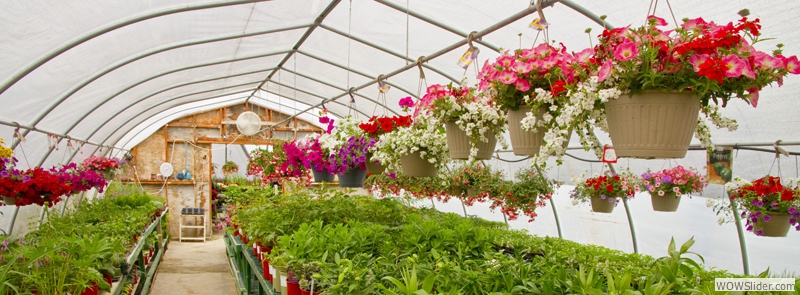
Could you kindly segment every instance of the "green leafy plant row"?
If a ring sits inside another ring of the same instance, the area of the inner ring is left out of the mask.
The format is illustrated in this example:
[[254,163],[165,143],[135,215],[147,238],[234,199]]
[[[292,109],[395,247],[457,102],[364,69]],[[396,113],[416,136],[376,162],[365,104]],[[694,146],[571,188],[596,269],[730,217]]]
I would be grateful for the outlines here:
[[[104,277],[113,277],[129,271],[125,263],[125,259],[146,227],[160,215],[164,207],[162,200],[151,196],[137,187],[115,183],[108,187],[105,197],[77,204],[75,210],[62,216],[48,212],[48,222],[43,223],[38,230],[31,232],[19,239],[0,236],[0,294],[33,294],[46,295],[79,294],[96,283],[102,291],[111,289]],[[148,243],[154,242],[151,237]]]
[[287,267],[303,289],[308,290],[313,280],[316,291],[324,290],[326,294],[715,294],[713,286],[714,278],[730,278],[738,275],[703,267],[703,258],[689,251],[695,240],[691,239],[680,245],[673,241],[667,248],[667,256],[656,259],[646,255],[631,254],[592,245],[584,245],[562,239],[532,236],[523,231],[510,230],[504,224],[439,212],[435,210],[408,207],[399,200],[346,195],[340,192],[310,192],[264,198],[241,208],[234,217],[234,222],[252,242],[272,249],[268,257],[270,265]]

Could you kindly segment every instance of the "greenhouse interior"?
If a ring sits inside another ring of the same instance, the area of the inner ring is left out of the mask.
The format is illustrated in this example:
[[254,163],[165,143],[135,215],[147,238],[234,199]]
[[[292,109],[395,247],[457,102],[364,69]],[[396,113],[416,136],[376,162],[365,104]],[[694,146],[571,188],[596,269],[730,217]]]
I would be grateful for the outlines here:
[[194,294],[510,294],[800,294],[800,163],[800,125],[792,96],[800,92],[799,1],[644,0],[626,1],[534,0],[479,1],[367,0],[241,0],[85,1],[0,0],[0,270],[0,294]]

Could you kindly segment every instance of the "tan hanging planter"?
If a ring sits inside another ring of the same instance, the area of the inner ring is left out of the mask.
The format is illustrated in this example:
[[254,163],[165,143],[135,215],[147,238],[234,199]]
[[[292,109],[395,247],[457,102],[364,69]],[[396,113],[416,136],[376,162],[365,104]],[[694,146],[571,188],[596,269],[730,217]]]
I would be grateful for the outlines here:
[[[592,207],[592,211],[599,213],[612,213],[615,207],[616,203],[616,198],[610,198],[603,199],[599,197],[592,196],[590,201]],[[611,199],[614,201],[609,201]]]
[[617,157],[648,158],[684,158],[687,151],[697,124],[700,107],[699,99],[695,94],[688,92],[664,92],[652,90],[648,90],[630,97],[626,94],[621,95],[618,99],[612,99],[605,103],[609,133]]
[[367,173],[372,174],[381,174],[385,172],[386,168],[386,166],[380,164],[376,164],[374,161],[372,153],[368,153],[367,156],[367,164],[366,162]]
[[664,196],[660,196],[656,193],[651,193],[651,199],[652,207],[654,211],[665,212],[676,212],[679,206],[681,199],[680,197],[676,197],[674,193],[667,193],[666,192]]
[[[470,151],[471,146],[470,139],[466,132],[459,128],[455,121],[447,121],[445,127],[446,127],[447,143],[451,160],[452,159],[469,159]],[[483,134],[488,140],[487,142],[479,141],[477,144],[478,152],[475,159],[482,160],[490,159],[495,149],[497,142],[494,132],[487,131]]]
[[768,222],[759,221],[759,225],[760,225],[763,231],[761,236],[770,237],[786,237],[789,231],[790,227],[789,220],[791,216],[786,213],[768,213],[772,219]]
[[438,175],[438,170],[435,165],[429,162],[421,157],[419,152],[415,152],[410,154],[405,155],[401,155],[400,159],[401,163],[402,173],[408,176],[425,177],[434,177]]
[[11,197],[2,196],[0,199],[3,200],[4,203],[9,206],[15,206],[15,199],[17,198]]
[[[522,125],[521,121],[526,117],[526,113],[532,110],[531,106],[523,105],[517,111],[509,110],[507,115],[509,132],[512,149],[515,155],[522,156],[531,156],[539,153],[546,130],[543,128],[538,128],[537,132],[526,131],[522,129]],[[542,108],[538,108],[536,117],[539,121],[546,110]]]

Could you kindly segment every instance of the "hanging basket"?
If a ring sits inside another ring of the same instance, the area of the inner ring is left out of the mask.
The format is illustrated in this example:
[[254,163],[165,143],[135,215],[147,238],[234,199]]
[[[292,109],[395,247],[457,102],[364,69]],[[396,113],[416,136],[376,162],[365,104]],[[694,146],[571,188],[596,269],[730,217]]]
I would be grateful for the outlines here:
[[374,162],[376,161],[372,158],[373,154],[368,152],[367,157],[367,164],[366,162],[367,173],[372,174],[381,174],[385,172],[386,168],[386,166]]
[[676,197],[673,192],[668,192],[664,196],[660,196],[656,193],[651,193],[651,199],[652,207],[654,211],[665,212],[676,212],[679,206],[681,199],[680,197]]
[[350,168],[347,172],[343,174],[339,174],[338,179],[339,177],[339,187],[363,187],[367,172],[367,169],[363,170],[358,168]]
[[429,162],[421,157],[419,152],[414,152],[414,153],[403,155],[400,158],[403,175],[404,174],[408,176],[425,177],[434,177],[438,175],[438,170],[435,165]]
[[[459,128],[455,121],[448,121],[445,126],[446,130],[447,144],[451,160],[452,159],[469,159],[471,146],[470,137],[466,132]],[[475,158],[479,160],[485,160],[490,159],[495,149],[497,142],[494,132],[486,131],[483,136],[489,140],[487,142],[479,141],[476,146],[478,148],[478,152]]]
[[791,215],[784,213],[770,213],[771,220],[768,222],[759,221],[758,225],[760,225],[763,231],[761,236],[770,237],[786,237],[788,233],[790,228],[790,224],[789,220]]
[[314,177],[314,181],[317,182],[332,182],[334,179],[335,175],[328,172],[327,169],[319,170],[317,170],[312,164],[312,170]]
[[17,199],[13,197],[9,197],[3,196],[1,198],[5,204],[6,205],[10,206],[14,206],[16,205],[15,200]]
[[592,196],[590,201],[591,201],[592,212],[593,211],[597,213],[612,213],[615,207],[616,203],[616,198],[609,198],[603,199],[600,197]]
[[[512,148],[515,155],[522,156],[531,156],[539,153],[546,130],[543,128],[538,128],[536,132],[527,131],[523,130],[521,121],[526,117],[526,113],[531,112],[532,108],[526,105],[522,105],[517,111],[509,110],[507,116],[509,124],[508,127]],[[537,121],[540,120],[545,111],[543,108],[539,108],[536,115]]]
[[606,109],[609,134],[617,157],[648,158],[683,158],[686,154],[696,127],[700,108],[700,103],[697,95],[687,92],[675,92],[645,91],[629,97],[625,94],[616,99],[612,99],[605,103]]

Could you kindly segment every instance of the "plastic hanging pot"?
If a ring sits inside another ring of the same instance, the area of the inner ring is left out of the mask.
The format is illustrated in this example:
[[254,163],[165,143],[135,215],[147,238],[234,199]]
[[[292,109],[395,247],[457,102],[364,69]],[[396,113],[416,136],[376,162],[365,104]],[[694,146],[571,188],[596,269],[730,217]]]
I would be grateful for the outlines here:
[[317,170],[312,164],[312,170],[314,177],[314,181],[317,182],[332,182],[334,179],[335,175],[328,172],[327,169],[323,168],[322,170]]
[[[471,137],[454,122],[456,121],[448,121],[445,126],[446,130],[447,145],[451,159],[469,159],[471,146]],[[475,159],[482,160],[490,159],[495,149],[497,142],[494,132],[486,131],[483,135],[487,140],[486,142],[480,141],[475,145],[478,150]]]
[[339,175],[339,187],[363,187],[367,172],[367,170],[363,170],[358,168],[351,168],[345,173]]
[[616,204],[616,198],[604,198],[595,196],[591,196],[591,201],[592,211],[599,213],[612,213]]
[[679,206],[681,199],[680,197],[676,197],[674,193],[670,192],[665,194],[664,196],[660,196],[656,193],[652,192],[651,195],[651,199],[652,207],[654,211],[665,212],[676,212]]

